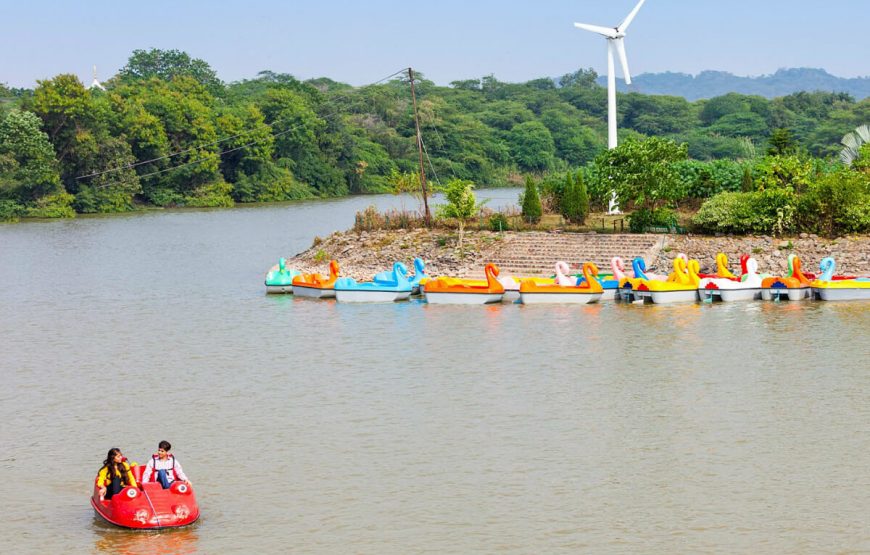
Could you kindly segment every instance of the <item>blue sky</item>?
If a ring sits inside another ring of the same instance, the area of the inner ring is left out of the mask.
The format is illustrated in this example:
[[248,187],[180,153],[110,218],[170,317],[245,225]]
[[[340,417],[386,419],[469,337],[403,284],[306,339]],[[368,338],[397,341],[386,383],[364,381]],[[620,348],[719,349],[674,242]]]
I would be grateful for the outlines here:
[[[636,0],[446,0],[410,2],[406,0],[303,0],[234,2],[189,0],[134,2],[94,0],[90,1],[0,0],[0,82],[19,87],[34,87],[36,81],[71,72],[89,84],[92,64],[104,80],[124,65],[133,49],[179,49],[208,62],[225,82],[250,78],[263,69],[292,74],[301,79],[324,76],[356,85],[367,84],[409,65],[439,84],[491,74],[501,80],[515,82],[546,76],[558,76],[582,67],[605,73],[606,53],[604,39],[573,27],[575,21],[615,27],[633,7]],[[647,0],[631,27],[625,41],[632,73],[675,71],[695,74],[704,69],[724,70],[740,75],[765,75],[784,67],[819,67],[841,77],[870,76],[870,0]]]

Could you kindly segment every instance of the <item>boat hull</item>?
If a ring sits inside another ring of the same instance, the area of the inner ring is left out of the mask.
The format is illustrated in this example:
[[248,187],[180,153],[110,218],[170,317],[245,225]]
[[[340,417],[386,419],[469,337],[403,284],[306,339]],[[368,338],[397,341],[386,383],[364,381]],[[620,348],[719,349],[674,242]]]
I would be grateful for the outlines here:
[[335,298],[335,290],[332,288],[322,288],[303,286],[298,284],[293,286],[293,293],[295,297],[318,298]]
[[617,292],[618,294],[618,288],[605,288],[599,300],[614,300],[618,297]]
[[282,285],[271,285],[267,284],[266,286],[267,294],[293,294],[293,288],[292,284]]
[[701,300],[710,300],[714,301],[718,300],[724,302],[747,301],[761,299],[761,288],[746,288],[744,289],[699,289],[698,292]]
[[[100,501],[96,491],[90,500],[95,513],[109,523],[124,528],[144,530],[154,530],[187,526],[197,521],[200,515],[195,496],[189,485],[184,493],[178,493],[179,489],[174,483],[172,488],[164,490],[160,484],[153,483],[143,484],[141,489],[127,487],[110,500]],[[133,497],[126,495],[131,490],[135,492]]]
[[812,288],[814,298],[825,301],[836,301],[859,300],[870,300],[870,288]]
[[783,300],[798,301],[806,299],[811,296],[811,287],[802,287],[798,288],[761,288],[761,298],[766,301],[775,300]]
[[643,290],[638,290],[634,291],[634,297],[645,302],[651,302],[655,304],[663,304],[687,302],[696,302],[698,299],[698,292],[695,288],[690,290],[655,291]]
[[556,293],[534,292],[521,292],[519,295],[521,304],[587,304],[599,301],[603,295],[602,293]]
[[503,297],[503,293],[478,293],[474,292],[468,293],[444,292],[431,292],[425,291],[425,297],[428,304],[470,304],[475,305],[497,303],[501,302]]
[[335,297],[338,302],[365,303],[385,303],[406,300],[410,297],[412,291],[395,291],[351,290],[343,290],[339,289],[335,291]]

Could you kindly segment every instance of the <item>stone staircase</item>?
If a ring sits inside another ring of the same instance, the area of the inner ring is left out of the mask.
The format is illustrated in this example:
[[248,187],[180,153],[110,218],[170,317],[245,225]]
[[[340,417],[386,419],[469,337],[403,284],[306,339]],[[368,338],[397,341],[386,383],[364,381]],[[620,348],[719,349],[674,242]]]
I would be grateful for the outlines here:
[[505,234],[503,241],[488,261],[496,264],[503,275],[522,276],[548,276],[553,274],[555,261],[563,261],[568,263],[572,271],[581,269],[583,263],[588,261],[596,264],[602,273],[610,272],[610,261],[613,256],[622,257],[628,268],[633,257],[641,256],[650,267],[664,244],[665,236],[649,234],[608,234],[552,232],[525,232]]

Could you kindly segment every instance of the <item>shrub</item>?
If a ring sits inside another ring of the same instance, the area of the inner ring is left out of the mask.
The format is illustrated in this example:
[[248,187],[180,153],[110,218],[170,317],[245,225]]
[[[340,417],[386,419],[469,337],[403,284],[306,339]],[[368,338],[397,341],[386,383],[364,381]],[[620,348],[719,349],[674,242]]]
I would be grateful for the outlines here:
[[739,163],[728,160],[718,160],[710,162],[703,162],[695,160],[686,160],[673,163],[673,166],[678,175],[678,184],[675,198],[679,200],[687,198],[705,199],[721,192],[740,190],[743,168]]
[[253,174],[241,174],[234,184],[232,193],[234,200],[244,203],[251,202],[267,202],[291,200],[310,198],[314,196],[309,187],[295,180],[289,170],[270,162],[266,164],[261,164]]
[[509,230],[509,223],[506,215],[500,212],[496,212],[489,217],[488,223],[490,231],[504,231]]
[[425,219],[418,213],[413,211],[397,210],[390,210],[380,213],[375,206],[371,205],[364,210],[356,213],[353,229],[357,232],[387,229],[413,229],[425,227]]
[[524,220],[529,223],[535,224],[539,222],[543,214],[542,204],[538,192],[537,187],[532,177],[528,175],[526,182],[522,203],[522,215]]
[[842,169],[835,172],[823,175],[808,187],[806,193],[800,196],[797,209],[797,218],[800,229],[829,236],[845,233],[870,231],[870,176],[862,173]]
[[82,186],[76,195],[73,204],[76,211],[80,213],[102,213],[123,212],[133,210],[132,196],[129,192],[119,188],[110,188],[102,187]]
[[232,186],[228,183],[222,180],[218,180],[198,186],[190,195],[184,197],[184,205],[194,207],[230,207],[234,205],[234,201],[230,195],[232,191]]
[[744,166],[743,173],[741,180],[741,191],[746,192],[750,192],[755,189],[754,182],[751,170],[749,166]]
[[648,228],[663,227],[671,229],[676,227],[677,220],[675,212],[669,208],[664,207],[653,210],[644,208],[636,210],[628,216],[629,226],[629,230],[633,233],[642,233],[648,230]]
[[75,212],[71,205],[74,198],[71,194],[64,192],[42,197],[38,199],[31,205],[26,207],[24,216],[38,218],[52,218],[75,217]]
[[17,221],[19,217],[25,214],[25,207],[11,200],[0,200],[0,221]]
[[539,195],[543,213],[558,213],[567,190],[567,179],[570,179],[570,174],[550,173],[544,177],[538,187]]
[[794,229],[797,198],[790,189],[769,189],[764,191],[745,193],[721,193],[706,201],[692,220],[702,231],[729,233],[766,233],[781,234]]

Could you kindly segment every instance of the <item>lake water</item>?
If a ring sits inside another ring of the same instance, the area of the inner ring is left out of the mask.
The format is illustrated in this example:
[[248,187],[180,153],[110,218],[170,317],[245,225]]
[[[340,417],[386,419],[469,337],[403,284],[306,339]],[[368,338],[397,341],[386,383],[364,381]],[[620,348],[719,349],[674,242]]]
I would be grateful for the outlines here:
[[[785,553],[870,552],[870,306],[865,303],[745,303],[729,305],[638,306],[609,303],[581,306],[430,306],[419,302],[368,306],[264,295],[263,274],[277,259],[306,249],[314,237],[351,226],[354,212],[374,202],[381,208],[414,202],[386,196],[207,211],[159,211],[123,216],[0,225],[0,552],[5,553]],[[147,533],[115,529],[96,518],[88,502],[95,473],[112,445],[143,464],[161,439],[168,439],[196,489],[203,517],[193,528]],[[495,196],[494,205],[515,202],[516,192],[480,192]]]

